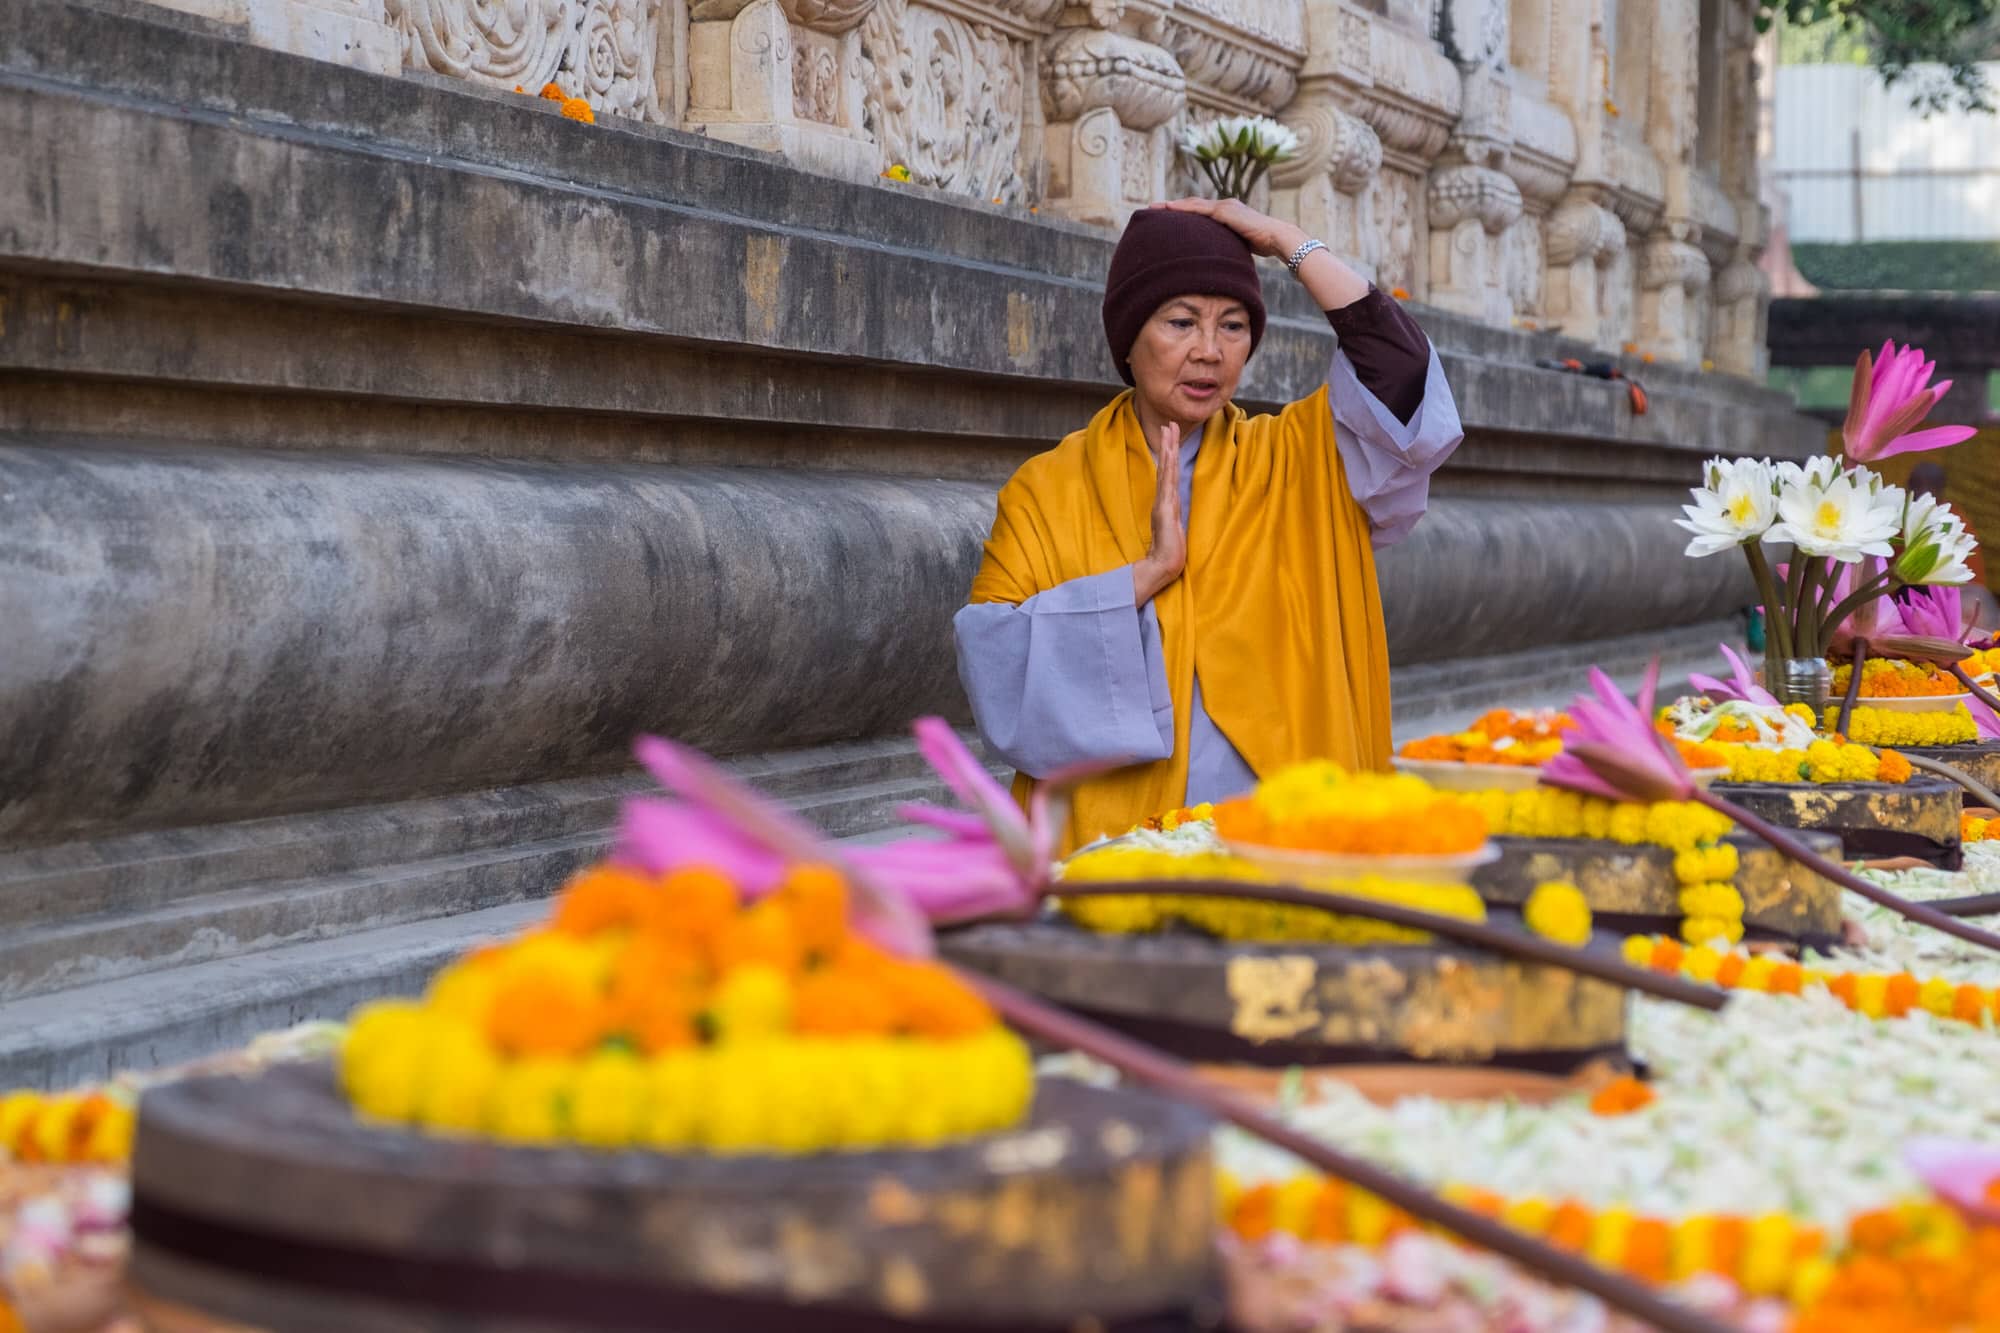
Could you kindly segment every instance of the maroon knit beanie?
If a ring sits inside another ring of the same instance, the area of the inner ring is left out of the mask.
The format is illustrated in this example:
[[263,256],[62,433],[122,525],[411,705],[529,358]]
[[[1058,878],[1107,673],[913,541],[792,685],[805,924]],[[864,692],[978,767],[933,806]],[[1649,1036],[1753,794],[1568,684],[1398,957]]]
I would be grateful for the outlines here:
[[1223,296],[1242,301],[1249,314],[1253,354],[1264,332],[1266,313],[1253,254],[1241,236],[1227,226],[1199,213],[1149,208],[1133,213],[1111,259],[1103,307],[1103,321],[1115,366],[1126,384],[1134,383],[1128,356],[1144,324],[1162,304],[1177,297],[1195,295]]

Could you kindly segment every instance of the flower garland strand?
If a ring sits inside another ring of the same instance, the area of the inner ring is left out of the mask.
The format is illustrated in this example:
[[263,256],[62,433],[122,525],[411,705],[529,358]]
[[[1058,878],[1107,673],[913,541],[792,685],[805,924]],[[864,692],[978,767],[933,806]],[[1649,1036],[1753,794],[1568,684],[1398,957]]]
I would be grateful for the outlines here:
[[1873,1019],[1898,1018],[1918,1011],[1979,1026],[1988,1025],[2000,1007],[2000,991],[1938,977],[1920,979],[1909,973],[1861,973],[1806,966],[1792,961],[1701,946],[1687,948],[1665,937],[1634,935],[1623,940],[1620,953],[1630,963],[1705,984],[1779,995],[1801,995],[1809,988],[1823,988],[1850,1009]]

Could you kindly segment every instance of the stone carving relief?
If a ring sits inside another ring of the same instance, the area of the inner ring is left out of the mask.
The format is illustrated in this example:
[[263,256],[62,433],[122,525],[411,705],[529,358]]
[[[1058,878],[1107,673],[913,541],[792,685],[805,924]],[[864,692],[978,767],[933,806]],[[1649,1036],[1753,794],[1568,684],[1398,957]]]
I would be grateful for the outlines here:
[[1192,98],[1210,105],[1272,115],[1291,101],[1298,87],[1298,72],[1305,56],[1305,0],[1180,0],[1162,21],[1160,41],[1183,69]]
[[1639,261],[1640,304],[1637,336],[1641,344],[1666,359],[1687,362],[1700,361],[1706,340],[1705,299],[1711,271],[1709,261],[1689,229],[1672,225],[1650,238]]
[[880,0],[860,28],[865,124],[887,162],[903,163],[916,181],[979,198],[1023,199],[1025,188],[1020,168],[1025,81],[1022,51],[1015,41],[992,26],[905,0]]
[[1621,283],[1629,287],[1630,275],[1616,276],[1618,265],[1626,250],[1626,233],[1616,214],[1584,192],[1567,197],[1546,222],[1546,317],[1570,336],[1601,345],[1614,345],[1623,339],[1623,317],[1616,312],[1629,304],[1629,296],[1622,299],[1615,288]]
[[793,112],[798,118],[830,126],[838,123],[840,80],[840,64],[836,48],[831,43],[810,41],[804,34],[796,34],[792,55]]
[[386,17],[404,36],[407,62],[414,67],[503,88],[521,87],[532,92],[554,80],[601,112],[657,121],[669,118],[657,74],[662,0],[387,0]]
[[[1171,52],[1129,33],[1113,29],[1075,27],[1062,30],[1045,45],[1040,71],[1051,204],[1074,218],[1107,224],[1119,224],[1132,208],[1165,194],[1171,147],[1166,127],[1185,107],[1186,79]],[[1117,21],[1123,4],[1099,4],[1106,18]]]
[[1487,167],[1466,163],[1439,168],[1430,178],[1427,195],[1430,242],[1429,296],[1432,303],[1500,325],[1510,322],[1512,315],[1506,287],[1501,237],[1522,214],[1522,200],[1517,185],[1503,173]]
[[1333,248],[1337,254],[1366,273],[1375,267],[1368,253],[1372,248],[1374,225],[1372,184],[1384,160],[1380,139],[1368,125],[1339,107],[1337,88],[1322,83],[1306,90],[1287,110],[1284,122],[1300,137],[1300,152],[1291,160],[1275,165],[1270,174],[1272,210],[1294,221]]
[[1399,288],[1418,294],[1426,292],[1427,255],[1420,243],[1420,228],[1423,224],[1422,181],[1412,174],[1387,166],[1375,178],[1366,206],[1375,224],[1365,241],[1363,255],[1375,272],[1377,284],[1388,290]]

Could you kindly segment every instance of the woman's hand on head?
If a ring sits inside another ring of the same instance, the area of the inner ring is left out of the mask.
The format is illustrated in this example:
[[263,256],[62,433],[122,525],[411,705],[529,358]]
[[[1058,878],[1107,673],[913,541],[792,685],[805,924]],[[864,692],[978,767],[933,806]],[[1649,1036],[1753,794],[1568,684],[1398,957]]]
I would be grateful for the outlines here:
[[1179,427],[1171,422],[1162,427],[1155,452],[1156,464],[1156,489],[1151,516],[1151,540],[1147,554],[1133,566],[1135,604],[1142,606],[1180,577],[1184,569],[1187,555],[1185,520],[1181,505],[1179,481],[1181,436]]
[[1158,208],[1202,214],[1224,224],[1241,235],[1256,254],[1287,260],[1309,237],[1297,225],[1269,217],[1234,199],[1219,200],[1191,197],[1153,205]]

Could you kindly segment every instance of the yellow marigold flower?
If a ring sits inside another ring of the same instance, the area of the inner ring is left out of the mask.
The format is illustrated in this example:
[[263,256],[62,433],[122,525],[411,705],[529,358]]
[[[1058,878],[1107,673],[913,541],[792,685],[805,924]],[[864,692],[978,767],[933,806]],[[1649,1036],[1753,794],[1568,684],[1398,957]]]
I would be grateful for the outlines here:
[[710,1053],[699,1049],[676,1049],[654,1057],[646,1066],[645,1119],[640,1131],[645,1144],[662,1151],[683,1151],[693,1146],[701,1139],[705,1123],[705,1091],[712,1082]]
[[473,1134],[485,1129],[493,1091],[499,1080],[501,1063],[478,1030],[468,1023],[439,1014],[434,1021],[427,1050],[429,1065],[418,1097],[417,1118],[427,1127],[443,1132]]
[[131,1157],[136,1128],[136,1109],[124,1101],[110,1098],[111,1102],[96,1119],[82,1148],[82,1160],[98,1164],[113,1165],[127,1162]]
[[616,1149],[640,1141],[650,1118],[645,1102],[650,1082],[646,1065],[630,1051],[611,1049],[598,1051],[583,1062],[576,1073],[569,1109],[571,1132],[576,1141],[597,1148]]
[[1925,1010],[1939,1017],[1951,1018],[1957,988],[1954,983],[1941,977],[1931,977],[1920,985],[1918,1003]]
[[1785,1289],[1791,1269],[1795,1227],[1790,1217],[1774,1213],[1760,1216],[1751,1223],[1746,1239],[1740,1283],[1746,1293],[1753,1296],[1775,1296]]
[[1879,974],[1865,974],[1857,977],[1855,982],[1853,1008],[1873,1019],[1883,1019],[1887,1008],[1887,993],[1889,977]]
[[1691,886],[1682,890],[1677,897],[1682,914],[1689,917],[1710,917],[1741,920],[1745,905],[1741,894],[1732,884],[1714,882]]
[[1546,1234],[1554,1213],[1554,1206],[1545,1199],[1531,1196],[1511,1202],[1503,1209],[1500,1220],[1519,1231],[1538,1237]]
[[1607,825],[1606,834],[1609,839],[1627,845],[1648,841],[1647,830],[1650,807],[1641,804],[1621,803],[1613,810]]
[[341,1081],[350,1101],[362,1115],[389,1122],[408,1122],[416,1117],[429,1060],[429,1046],[434,1021],[416,1005],[405,1001],[386,1001],[363,1006],[351,1023],[341,1053]]
[[1836,1275],[1835,1262],[1822,1255],[1810,1258],[1797,1265],[1791,1275],[1786,1294],[1794,1309],[1803,1310],[1816,1303]]
[[1593,1221],[1586,1253],[1591,1260],[1601,1266],[1622,1271],[1628,1237],[1635,1219],[1630,1209],[1623,1207],[1612,1207],[1599,1211]]
[[483,1028],[488,1019],[502,971],[494,959],[475,954],[449,964],[436,975],[425,992],[424,1006],[435,1013],[456,1018]]
[[23,1131],[39,1110],[43,1099],[42,1095],[34,1091],[18,1090],[0,1097],[0,1155],[11,1155],[17,1153],[16,1145],[19,1141]]
[[1769,990],[1771,978],[1779,963],[1765,955],[1756,955],[1747,960],[1738,980],[1739,988],[1762,992]]
[[573,1060],[557,1057],[532,1057],[504,1064],[495,1083],[490,1102],[490,1131],[500,1140],[522,1144],[547,1144],[561,1142],[569,1128],[567,1115],[579,1066]]
[[1386,1238],[1391,1220],[1391,1210],[1388,1204],[1376,1195],[1362,1189],[1350,1189],[1347,1193],[1347,1231],[1352,1243],[1365,1247],[1373,1247],[1380,1244]]
[[1624,938],[1621,944],[1621,955],[1626,962],[1634,966],[1641,967],[1649,966],[1654,946],[1654,940],[1651,936],[1633,935]]
[[1709,941],[1696,941],[1690,938],[1689,943],[1695,945],[1685,953],[1682,964],[1682,972],[1691,979],[1705,984],[1714,982],[1723,957],[1711,947]]
[[1683,1220],[1674,1228],[1671,1253],[1670,1271],[1674,1281],[1684,1281],[1699,1273],[1710,1271],[1713,1263],[1713,1240],[1716,1220],[1706,1215],[1695,1215]]
[[1554,941],[1576,947],[1589,941],[1592,929],[1592,913],[1583,895],[1573,884],[1552,881],[1540,884],[1532,891],[1523,909],[1524,920],[1530,929]]
[[789,1029],[792,1019],[792,986],[784,973],[769,964],[755,963],[738,967],[728,974],[717,988],[708,1008],[720,1040],[727,1042],[773,1037]]
[[1305,1237],[1309,1232],[1313,1208],[1319,1194],[1321,1182],[1311,1174],[1297,1174],[1278,1185],[1274,1215],[1276,1229],[1298,1237]]

